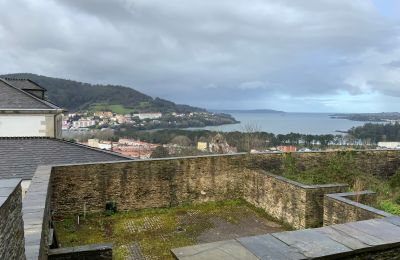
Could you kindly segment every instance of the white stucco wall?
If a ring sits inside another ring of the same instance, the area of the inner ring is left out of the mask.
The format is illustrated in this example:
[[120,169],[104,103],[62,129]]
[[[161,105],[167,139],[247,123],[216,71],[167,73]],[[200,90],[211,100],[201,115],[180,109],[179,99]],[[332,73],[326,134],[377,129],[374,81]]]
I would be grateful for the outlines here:
[[0,136],[3,137],[33,136],[45,136],[54,137],[54,115],[36,114],[27,114],[23,115],[15,114],[0,114]]

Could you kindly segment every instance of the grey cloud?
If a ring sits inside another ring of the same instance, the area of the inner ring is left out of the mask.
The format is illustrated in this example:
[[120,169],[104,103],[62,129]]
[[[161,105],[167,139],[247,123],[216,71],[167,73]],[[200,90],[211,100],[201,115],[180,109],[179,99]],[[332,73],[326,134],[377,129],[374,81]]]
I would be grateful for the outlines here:
[[[378,91],[396,97],[400,91],[393,87],[399,79],[392,75],[393,66],[385,66],[395,59],[400,60],[398,24],[381,16],[371,1],[325,0],[294,1],[284,0],[265,1],[225,0],[180,1],[144,0],[39,0],[35,1],[23,0],[6,1],[0,0],[0,8],[9,10],[0,19],[0,55],[3,59],[0,69],[2,73],[25,71],[98,83],[125,84],[152,95],[171,99],[178,102],[208,107],[248,107],[254,104],[267,107],[273,96],[284,95],[291,97],[314,97],[338,94],[343,91],[355,95],[364,94],[367,90],[357,83],[365,82],[369,87],[368,91]],[[382,84],[375,84],[378,78],[386,77],[388,72],[391,78]],[[374,50],[373,61],[367,54],[370,50]],[[375,75],[371,70],[384,71]]]

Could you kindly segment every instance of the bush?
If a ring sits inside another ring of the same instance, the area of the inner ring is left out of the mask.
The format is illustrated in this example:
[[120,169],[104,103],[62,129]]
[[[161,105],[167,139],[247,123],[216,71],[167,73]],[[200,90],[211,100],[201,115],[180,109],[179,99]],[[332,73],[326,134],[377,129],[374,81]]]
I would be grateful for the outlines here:
[[389,183],[392,189],[397,188],[399,188],[400,186],[400,170],[398,170],[390,179]]

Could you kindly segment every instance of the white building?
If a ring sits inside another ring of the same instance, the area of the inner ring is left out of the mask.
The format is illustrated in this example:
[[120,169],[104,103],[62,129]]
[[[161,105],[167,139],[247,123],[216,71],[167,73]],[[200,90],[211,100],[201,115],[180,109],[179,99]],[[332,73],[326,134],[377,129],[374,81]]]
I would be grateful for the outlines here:
[[32,81],[28,80],[14,79],[4,79],[0,78],[0,137],[20,137],[24,136],[37,137],[52,137],[61,138],[62,132],[62,114],[63,110],[59,107],[45,100],[45,89]]
[[162,117],[162,113],[158,112],[154,112],[156,113],[143,113],[133,114],[133,117],[140,117],[138,118],[142,120],[145,119],[157,119]]
[[379,148],[394,149],[400,149],[400,142],[378,142],[378,146]]
[[77,121],[73,121],[73,127],[76,128],[85,128],[96,125],[96,124],[95,120],[89,119],[80,119]]

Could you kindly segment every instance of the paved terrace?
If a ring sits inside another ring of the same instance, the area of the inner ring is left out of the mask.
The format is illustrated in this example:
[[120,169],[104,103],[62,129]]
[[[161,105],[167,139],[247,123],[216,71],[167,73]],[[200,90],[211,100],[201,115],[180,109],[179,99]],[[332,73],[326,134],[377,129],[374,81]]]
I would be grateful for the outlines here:
[[363,252],[372,252],[371,256],[380,250],[397,247],[400,246],[400,217],[387,217],[385,218],[354,222],[313,229],[305,230],[284,232],[258,236],[244,237],[236,239],[204,244],[188,247],[173,249],[172,252],[175,257],[180,260],[192,259],[195,260],[217,259],[221,260],[226,259],[272,259],[277,260],[282,259],[291,259],[330,258],[343,258]]

